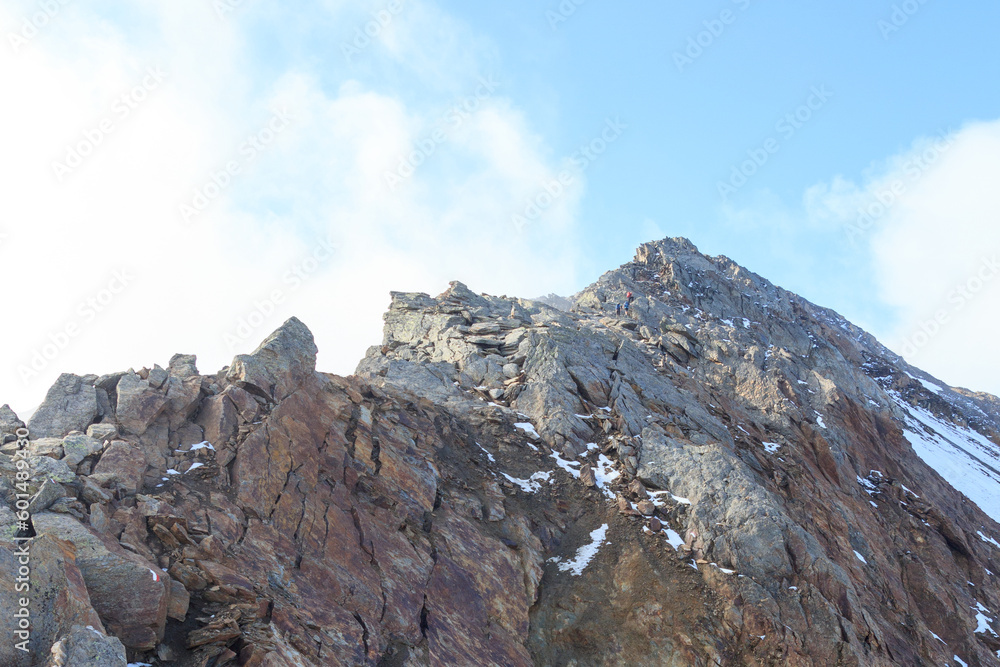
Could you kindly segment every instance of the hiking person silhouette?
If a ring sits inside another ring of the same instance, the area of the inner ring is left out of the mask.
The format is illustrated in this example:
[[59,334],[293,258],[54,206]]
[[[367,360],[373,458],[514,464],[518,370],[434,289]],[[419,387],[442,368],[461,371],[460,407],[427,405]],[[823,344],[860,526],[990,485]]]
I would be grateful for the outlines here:
[[616,307],[616,316],[620,317],[622,312],[622,304],[617,302]]

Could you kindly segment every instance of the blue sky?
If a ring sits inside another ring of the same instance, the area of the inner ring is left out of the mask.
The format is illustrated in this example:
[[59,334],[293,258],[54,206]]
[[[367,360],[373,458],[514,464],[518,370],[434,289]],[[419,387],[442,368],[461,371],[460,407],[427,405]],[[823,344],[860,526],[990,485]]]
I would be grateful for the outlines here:
[[[526,296],[574,292],[631,257],[638,243],[664,236],[687,236],[708,254],[723,254],[815,302],[834,308],[948,383],[1000,392],[996,354],[957,355],[955,350],[990,349],[999,320],[993,258],[1000,245],[996,180],[1000,173],[1000,53],[993,47],[1000,6],[985,2],[776,2],[648,3],[403,0],[329,0],[275,4],[251,0],[198,0],[70,3],[0,0],[0,84],[13,101],[0,110],[6,150],[0,165],[0,259],[13,275],[31,276],[15,291],[13,308],[33,324],[14,333],[0,383],[0,399],[23,411],[34,406],[60,371],[99,372],[166,362],[174,351],[196,352],[206,373],[253,347],[286,317],[296,314],[315,330],[323,369],[348,374],[369,345],[378,343],[389,290],[441,292],[455,278],[480,291]],[[118,270],[130,277],[120,291],[109,290]],[[86,152],[78,166],[66,166],[75,147]],[[860,208],[876,212],[859,228]]]

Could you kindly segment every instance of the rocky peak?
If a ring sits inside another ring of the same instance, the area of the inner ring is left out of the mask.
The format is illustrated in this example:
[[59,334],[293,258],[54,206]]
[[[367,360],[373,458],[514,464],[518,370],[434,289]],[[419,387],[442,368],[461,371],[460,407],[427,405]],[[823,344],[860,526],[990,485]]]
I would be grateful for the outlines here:
[[293,316],[259,345],[251,355],[239,355],[233,360],[227,379],[257,396],[277,402],[289,396],[307,378],[315,371],[316,356],[318,352],[312,333],[301,321]]
[[[997,664],[1000,605],[1000,441],[997,398],[952,388],[905,363],[838,315],[785,291],[722,257],[707,258],[683,238],[640,246],[635,258],[574,296],[572,305],[478,294],[456,281],[441,295],[393,292],[382,343],[371,348],[349,379],[316,372],[316,345],[306,325],[294,318],[215,375],[200,375],[194,355],[175,355],[166,366],[58,379],[29,425],[33,435],[22,452],[9,436],[21,423],[9,408],[0,408],[0,498],[0,578],[0,601],[15,609],[18,535],[32,548],[34,624],[28,654],[0,646],[0,665],[125,665],[127,661],[188,666],[646,664],[681,665],[840,665]],[[19,493],[29,496],[30,523],[25,530],[14,514]],[[630,290],[635,297],[628,318],[614,312]],[[30,480],[20,487],[15,456],[26,461]]]

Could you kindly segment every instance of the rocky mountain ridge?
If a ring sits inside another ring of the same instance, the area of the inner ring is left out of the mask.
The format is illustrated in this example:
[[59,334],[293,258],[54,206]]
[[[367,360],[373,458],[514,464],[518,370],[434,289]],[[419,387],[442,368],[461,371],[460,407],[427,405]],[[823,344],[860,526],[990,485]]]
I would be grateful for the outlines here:
[[[193,356],[175,355],[168,367],[101,376],[61,376],[27,426],[33,438],[20,455],[16,441],[3,445],[0,491],[13,509],[0,508],[0,587],[5,601],[14,599],[17,535],[31,535],[35,610],[30,656],[4,646],[3,665],[125,664],[127,658],[165,665],[1000,665],[1000,587],[993,572],[1000,572],[1000,414],[996,397],[952,388],[909,365],[855,326],[721,257],[707,258],[683,238],[641,245],[633,262],[606,274],[567,304],[477,295],[459,282],[439,296],[394,292],[381,345],[371,348],[350,379],[318,373],[312,334],[294,317],[259,346],[215,375],[199,375]],[[16,458],[30,469],[31,529],[18,531]],[[23,425],[9,409],[0,409],[5,442]],[[629,318],[614,315],[628,291],[635,295]]]

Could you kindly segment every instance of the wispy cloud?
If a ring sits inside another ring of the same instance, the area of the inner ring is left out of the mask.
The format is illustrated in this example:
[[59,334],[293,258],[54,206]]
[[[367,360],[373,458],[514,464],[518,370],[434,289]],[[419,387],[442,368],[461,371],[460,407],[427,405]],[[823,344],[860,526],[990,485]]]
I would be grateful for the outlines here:
[[[223,18],[205,1],[179,0],[168,6],[142,2],[125,17],[99,15],[77,4],[67,5],[49,27],[17,52],[1,55],[0,87],[19,103],[0,107],[0,124],[6,135],[0,178],[11,194],[0,203],[5,271],[24,277],[13,296],[13,310],[22,323],[5,340],[6,348],[30,354],[74,317],[78,304],[116,268],[131,269],[138,278],[114,302],[113,318],[83,329],[37,377],[19,380],[15,353],[0,376],[0,399],[23,411],[35,406],[59,371],[99,372],[164,362],[176,351],[198,353],[202,370],[215,371],[233,357],[226,337],[253,313],[262,335],[294,313],[318,334],[321,368],[349,373],[368,346],[381,340],[381,317],[391,289],[442,291],[450,279],[463,279],[475,290],[517,294],[567,291],[575,285],[575,248],[570,239],[583,182],[520,237],[510,227],[510,213],[562,168],[500,85],[455,129],[427,163],[391,193],[384,177],[482,77],[503,79],[486,39],[454,28],[457,21],[426,0],[407,0],[352,65],[334,48],[327,63],[292,58],[279,68],[259,66],[268,56],[254,50],[251,32],[264,7],[234,2]],[[141,83],[150,66],[168,74],[60,183],[51,166],[113,111],[117,99]],[[313,255],[319,239],[338,248],[292,291],[286,283],[287,270]],[[280,112],[293,118],[250,162],[240,150]],[[213,200],[185,224],[179,209],[208,188]],[[15,2],[0,8],[0,25],[14,25],[31,4]],[[342,2],[317,4],[317,22],[350,13]],[[293,29],[303,17],[272,13],[275,30]],[[371,70],[391,74],[397,85],[372,85]],[[284,290],[274,309],[256,307],[275,290]],[[430,47],[426,30],[446,38],[441,49]],[[408,76],[421,71],[423,90],[415,90]]]

